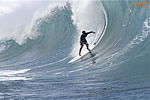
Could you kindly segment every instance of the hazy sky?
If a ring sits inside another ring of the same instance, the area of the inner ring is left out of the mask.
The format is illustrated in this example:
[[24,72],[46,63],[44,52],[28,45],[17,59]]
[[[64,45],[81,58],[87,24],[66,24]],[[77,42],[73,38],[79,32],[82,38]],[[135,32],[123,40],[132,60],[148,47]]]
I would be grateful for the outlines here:
[[30,2],[26,2],[23,0],[17,0],[19,1],[15,0],[0,0],[0,16],[4,16],[8,14],[13,13],[16,9],[20,7],[24,4],[26,4]]
[[0,34],[1,36],[6,34],[10,34],[14,31],[19,27],[22,27],[28,25],[26,24],[30,24],[33,18],[33,15],[39,10],[43,9],[43,10],[48,7],[49,1],[38,1],[16,0],[0,0],[0,28],[1,26],[0,30]]

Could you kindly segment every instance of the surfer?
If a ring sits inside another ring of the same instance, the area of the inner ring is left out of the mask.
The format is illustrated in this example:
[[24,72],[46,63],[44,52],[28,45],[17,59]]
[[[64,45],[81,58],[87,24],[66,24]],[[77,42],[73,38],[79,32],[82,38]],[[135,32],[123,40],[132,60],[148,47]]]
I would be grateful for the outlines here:
[[89,52],[91,52],[90,48],[89,50],[89,45],[86,39],[87,35],[91,33],[95,34],[95,32],[91,31],[90,32],[82,31],[82,35],[80,37],[80,44],[81,46],[79,50],[79,56],[81,56],[81,51],[84,45],[85,44]]

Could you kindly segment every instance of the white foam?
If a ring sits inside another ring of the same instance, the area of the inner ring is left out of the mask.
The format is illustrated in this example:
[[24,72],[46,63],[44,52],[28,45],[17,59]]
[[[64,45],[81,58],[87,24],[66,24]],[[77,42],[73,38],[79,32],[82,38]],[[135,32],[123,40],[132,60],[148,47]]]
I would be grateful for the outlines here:
[[27,78],[23,76],[18,76],[16,75],[25,73],[31,69],[24,69],[22,70],[1,70],[0,73],[0,81],[4,81],[15,80],[28,80],[31,78]]
[[31,80],[31,78],[21,77],[0,77],[0,81],[7,81],[20,80]]
[[1,70],[0,73],[1,76],[13,76],[17,74],[21,74],[26,72],[30,70],[31,69],[25,69],[21,70]]

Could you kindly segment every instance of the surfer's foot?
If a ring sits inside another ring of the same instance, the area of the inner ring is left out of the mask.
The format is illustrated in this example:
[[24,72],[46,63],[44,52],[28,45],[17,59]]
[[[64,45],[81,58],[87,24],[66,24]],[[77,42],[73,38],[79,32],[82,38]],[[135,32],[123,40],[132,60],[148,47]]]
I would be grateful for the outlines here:
[[87,48],[90,53],[92,51],[88,48]]
[[81,56],[81,54],[78,55]]
[[89,52],[90,53],[92,53],[90,49]]

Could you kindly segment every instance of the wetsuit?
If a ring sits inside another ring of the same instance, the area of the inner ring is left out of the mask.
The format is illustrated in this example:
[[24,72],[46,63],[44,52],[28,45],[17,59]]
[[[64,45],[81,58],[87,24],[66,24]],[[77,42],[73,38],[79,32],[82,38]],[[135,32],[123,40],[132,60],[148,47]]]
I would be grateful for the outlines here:
[[91,32],[82,34],[80,38],[80,45],[83,46],[84,44],[88,45],[86,38],[88,34],[91,34],[89,33]]

